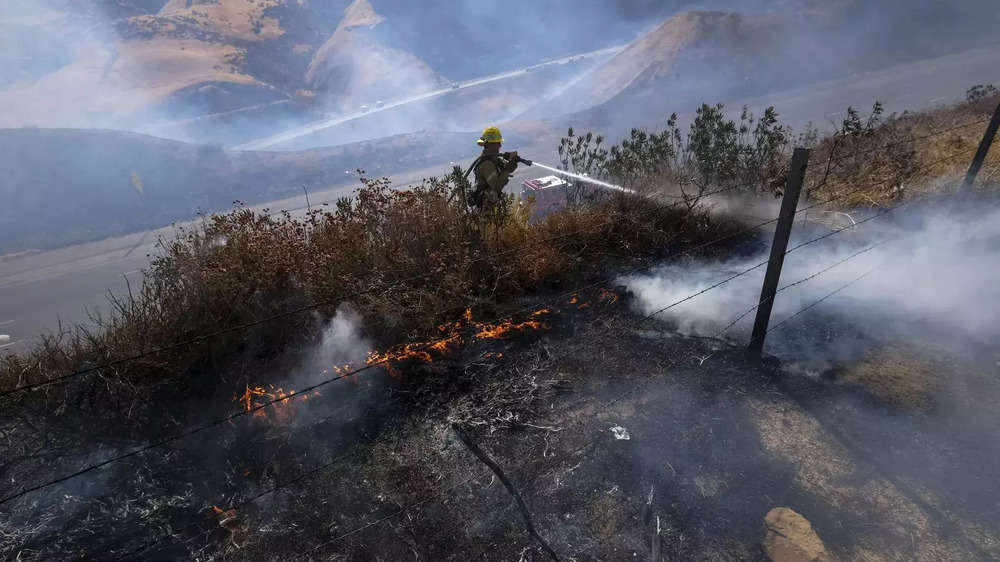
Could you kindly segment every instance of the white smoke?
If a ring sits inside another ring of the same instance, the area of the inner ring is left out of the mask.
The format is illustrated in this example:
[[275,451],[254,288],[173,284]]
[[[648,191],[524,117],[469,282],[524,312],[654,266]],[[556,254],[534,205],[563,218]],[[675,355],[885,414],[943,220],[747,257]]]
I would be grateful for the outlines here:
[[[804,279],[872,245],[887,241],[805,282],[782,291],[775,298],[771,321],[772,326],[874,269],[872,273],[806,313],[833,316],[869,334],[910,338],[919,325],[924,337],[929,337],[926,328],[973,342],[990,343],[1000,336],[1000,286],[995,282],[1000,271],[1000,210],[995,207],[975,210],[902,208],[799,249],[786,256],[779,288]],[[665,265],[646,275],[631,276],[620,281],[636,295],[635,306],[647,315],[769,259],[764,253],[717,261]],[[712,337],[758,302],[765,266],[655,316],[658,320],[673,324],[683,333]],[[724,334],[737,343],[747,343],[755,314],[751,312]],[[820,229],[804,228],[797,222],[790,248],[822,234]],[[794,350],[782,349],[783,331],[777,331],[768,338],[769,347],[794,354]],[[792,331],[802,329],[802,315],[782,328]],[[859,220],[875,212],[860,211],[852,215]]]
[[362,318],[350,304],[341,304],[323,332],[319,345],[312,352],[303,370],[312,381],[330,378],[333,372],[333,367],[341,367],[351,364],[355,369],[364,365],[368,354],[373,348],[372,343],[362,336]]
[[361,335],[362,318],[350,304],[341,304],[333,318],[324,330],[322,339],[313,354],[312,363],[319,366],[354,364],[364,364],[365,359],[372,348],[372,344]]

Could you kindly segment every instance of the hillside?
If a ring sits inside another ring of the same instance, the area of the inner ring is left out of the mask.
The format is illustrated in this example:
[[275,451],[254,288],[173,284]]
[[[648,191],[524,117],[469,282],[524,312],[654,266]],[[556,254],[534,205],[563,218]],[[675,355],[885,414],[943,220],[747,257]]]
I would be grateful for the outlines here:
[[403,50],[383,47],[371,31],[377,28],[385,19],[375,12],[369,0],[356,0],[345,11],[344,18],[330,38],[320,47],[308,68],[305,78],[307,86],[322,99],[330,100],[339,111],[356,110],[358,106],[396,97],[401,93],[412,95],[442,87],[446,81],[419,58]]
[[[992,39],[999,14],[994,3],[977,0],[981,7],[956,7],[942,0],[890,1],[874,7],[858,0],[723,1],[712,6],[725,12],[684,12],[694,6],[686,1],[591,3],[556,0],[544,3],[516,0],[497,10],[443,0],[416,3],[399,0],[46,0],[0,9],[0,33],[8,39],[0,56],[0,104],[13,109],[0,114],[0,127],[34,126],[114,128],[158,134],[158,124],[242,111],[235,126],[224,117],[208,126],[166,131],[174,138],[204,142],[223,138],[236,144],[275,133],[277,129],[316,119],[318,113],[352,111],[380,100],[400,99],[454,81],[495,74],[578,53],[629,43],[632,47],[571,90],[533,110],[529,106],[562,82],[538,77],[528,97],[499,88],[481,93],[486,106],[509,108],[512,115],[531,110],[531,117],[572,112],[609,102],[636,107],[662,98],[718,99],[728,94],[756,95],[850,73],[958,50]],[[455,107],[435,111],[432,120],[447,119],[453,110],[476,110],[477,100],[453,99]],[[392,133],[421,129],[402,118]]]
[[[646,107],[651,109],[682,101],[758,95],[944,54],[996,40],[983,22],[1000,21],[1000,6],[982,6],[984,21],[975,21],[967,10],[936,0],[913,3],[894,1],[874,6],[854,0],[819,2],[808,0],[790,0],[768,6],[767,10],[750,10],[746,12],[693,11],[674,14],[589,75],[577,88],[533,111],[531,115],[582,110],[603,104],[615,107]],[[968,31],[959,36],[947,31],[960,27]]]
[[402,135],[374,141],[308,151],[275,153],[228,152],[214,146],[196,145],[123,132],[63,129],[0,129],[0,229],[0,254],[30,248],[47,248],[164,226],[173,221],[190,219],[199,211],[209,212],[229,209],[236,200],[249,204],[265,202],[301,193],[302,186],[315,190],[330,187],[344,181],[344,171],[360,167],[378,175],[412,170],[470,155],[476,148],[464,134],[437,134],[432,141],[419,134]]
[[584,105],[597,105],[623,93],[634,94],[666,89],[672,91],[679,87],[692,88],[690,73],[702,74],[709,68],[714,79],[720,85],[744,79],[751,68],[757,71],[768,66],[778,46],[782,22],[773,16],[751,16],[719,12],[686,12],[672,17],[640,39],[588,77],[584,90],[588,97]]
[[[18,110],[3,113],[0,126],[97,127],[148,131],[147,124],[230,111],[278,101],[294,102],[300,113],[315,107],[338,110],[384,99],[400,98],[445,81],[494,73],[557,56],[610,45],[632,36],[633,25],[659,10],[625,14],[602,34],[563,30],[542,33],[539,19],[559,13],[569,5],[565,0],[543,8],[525,0],[517,3],[520,31],[500,50],[480,34],[480,24],[495,26],[509,17],[451,3],[417,4],[400,0],[331,0],[327,1],[267,0],[45,0],[39,4],[0,8],[0,32],[10,40],[0,58],[0,103]],[[594,5],[582,11],[588,29],[597,30],[606,8]],[[428,33],[438,25],[449,33]],[[270,126],[264,113],[258,126]]]

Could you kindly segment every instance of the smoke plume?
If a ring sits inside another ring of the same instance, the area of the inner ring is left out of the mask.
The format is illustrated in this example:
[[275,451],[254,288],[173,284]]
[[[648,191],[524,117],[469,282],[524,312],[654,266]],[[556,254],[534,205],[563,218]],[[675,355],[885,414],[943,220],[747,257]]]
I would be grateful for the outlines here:
[[[835,361],[858,353],[857,344],[866,345],[872,340],[944,341],[955,343],[988,344],[1000,337],[1000,289],[995,281],[1000,270],[1000,255],[995,250],[1000,239],[1000,209],[968,204],[944,208],[908,206],[796,250],[786,256],[779,288],[799,281],[846,259],[844,263],[777,294],[771,317],[772,327],[847,284],[851,286],[784,325],[768,337],[766,350],[781,356]],[[715,261],[663,265],[648,274],[632,276],[621,280],[636,296],[635,305],[642,314],[649,314],[769,259],[767,250],[756,254]],[[686,334],[713,336],[759,301],[765,266],[655,316]],[[877,213],[868,209],[850,213],[820,217],[827,226],[796,222],[789,248]],[[821,315],[827,324],[842,327],[843,337],[829,338],[813,333],[814,340],[827,339],[821,345],[802,347],[811,316]],[[725,338],[739,344],[746,344],[755,317],[752,312],[726,331]],[[770,233],[761,237],[770,242]]]

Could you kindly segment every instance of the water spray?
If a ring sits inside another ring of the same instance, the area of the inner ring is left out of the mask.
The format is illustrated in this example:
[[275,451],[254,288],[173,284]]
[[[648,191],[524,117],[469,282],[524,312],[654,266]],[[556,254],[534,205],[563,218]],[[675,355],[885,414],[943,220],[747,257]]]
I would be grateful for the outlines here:
[[[606,188],[620,191],[628,193],[635,193],[634,190],[629,189],[589,177],[589,176],[573,173],[540,163],[534,162],[533,164],[559,175],[567,177],[583,182]],[[527,161],[528,166],[532,165],[531,161]]]

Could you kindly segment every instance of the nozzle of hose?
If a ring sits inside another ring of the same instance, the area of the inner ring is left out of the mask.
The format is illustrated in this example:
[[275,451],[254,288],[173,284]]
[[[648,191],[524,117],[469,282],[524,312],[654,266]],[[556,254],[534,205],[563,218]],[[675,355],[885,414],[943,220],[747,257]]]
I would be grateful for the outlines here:
[[533,162],[532,161],[519,156],[517,159],[518,163],[524,164],[528,166],[532,166]]

